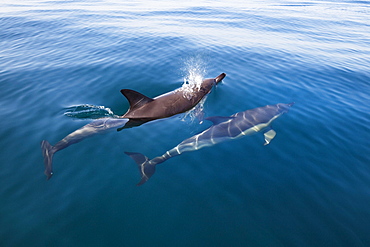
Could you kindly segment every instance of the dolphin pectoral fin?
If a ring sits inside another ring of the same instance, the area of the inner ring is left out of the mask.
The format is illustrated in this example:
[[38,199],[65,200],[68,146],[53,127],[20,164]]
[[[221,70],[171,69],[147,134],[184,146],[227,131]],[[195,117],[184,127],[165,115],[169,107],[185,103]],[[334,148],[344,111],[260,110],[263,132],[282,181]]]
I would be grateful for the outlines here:
[[123,126],[117,129],[118,132],[124,129],[140,126],[141,125],[154,119],[129,119],[129,121]]
[[124,126],[119,128],[118,127],[117,132],[118,132],[124,129],[126,127]]
[[139,186],[143,184],[147,181],[148,181],[151,176],[155,173],[155,165],[151,165],[148,158],[142,154],[138,153],[129,152],[125,152],[125,154],[126,154],[132,158],[137,164],[141,175],[141,179],[137,186]]
[[130,111],[131,111],[141,107],[142,106],[154,100],[154,99],[148,97],[136,91],[128,89],[122,89],[120,92],[126,97],[129,102],[130,106],[129,112]]
[[55,152],[53,146],[48,142],[49,141],[43,140],[41,144],[42,153],[43,153],[45,169],[44,173],[47,177],[47,180],[49,180],[53,174],[52,169],[52,159]]
[[276,135],[276,132],[272,129],[270,128],[268,131],[264,132],[264,135],[265,141],[264,145],[268,145],[271,141]]

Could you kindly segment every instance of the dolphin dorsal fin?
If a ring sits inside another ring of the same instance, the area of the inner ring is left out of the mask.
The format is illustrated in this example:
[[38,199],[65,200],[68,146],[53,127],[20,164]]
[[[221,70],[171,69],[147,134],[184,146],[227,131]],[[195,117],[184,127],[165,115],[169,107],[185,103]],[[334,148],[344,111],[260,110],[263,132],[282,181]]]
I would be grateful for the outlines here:
[[121,92],[127,99],[129,102],[130,106],[130,110],[133,110],[139,108],[144,105],[154,100],[154,99],[148,97],[136,91],[128,89],[122,89]]
[[234,119],[236,117],[232,117],[216,116],[212,116],[214,117],[209,117],[205,119],[210,121],[215,125],[219,124],[223,122],[227,122],[226,121]]

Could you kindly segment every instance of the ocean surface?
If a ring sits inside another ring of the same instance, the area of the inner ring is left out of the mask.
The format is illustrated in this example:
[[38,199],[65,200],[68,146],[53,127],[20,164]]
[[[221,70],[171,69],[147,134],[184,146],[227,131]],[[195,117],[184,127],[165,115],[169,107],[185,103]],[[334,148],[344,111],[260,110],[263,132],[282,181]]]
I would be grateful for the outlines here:
[[[13,0],[0,3],[0,246],[265,246],[370,246],[370,1],[218,1],[125,1],[111,0],[75,1]],[[98,118],[122,116],[130,106],[120,89],[132,89],[150,97],[155,97],[203,78],[213,78],[224,72],[227,77],[192,111],[132,128],[93,136],[56,153],[54,157],[54,176],[46,181],[40,143],[46,139],[53,145],[70,133]],[[142,186],[136,186],[140,179],[137,164],[123,152],[140,152],[151,158],[161,155],[184,140],[208,128],[211,124],[204,119],[211,116],[229,116],[237,112],[273,104],[296,102],[290,111],[273,122],[277,135],[270,145],[264,146],[261,133],[183,154],[161,164],[151,179]]]

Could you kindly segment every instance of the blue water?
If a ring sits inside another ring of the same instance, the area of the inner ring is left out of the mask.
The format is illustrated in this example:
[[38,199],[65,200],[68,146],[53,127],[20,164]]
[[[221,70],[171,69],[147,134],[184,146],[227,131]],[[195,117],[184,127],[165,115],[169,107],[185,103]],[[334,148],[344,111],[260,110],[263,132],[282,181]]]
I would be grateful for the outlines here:
[[[30,1],[21,0],[0,4],[0,182],[0,246],[370,246],[370,2],[366,1],[164,1]],[[224,72],[228,75],[211,93],[201,107],[191,113],[151,122],[135,128],[94,136],[57,153],[54,158],[54,176],[46,182],[40,144],[44,138],[54,144],[68,134],[97,118],[124,114],[130,105],[118,90],[129,87],[152,98],[180,87],[193,71],[208,79]],[[270,145],[263,147],[263,136],[259,134],[180,155],[161,164],[152,178],[141,187],[135,186],[140,177],[136,165],[123,151],[140,152],[151,158],[161,155],[185,139],[209,127],[209,122],[201,122],[202,116],[228,116],[241,111],[270,104],[296,102],[289,112],[273,123],[277,135]]]

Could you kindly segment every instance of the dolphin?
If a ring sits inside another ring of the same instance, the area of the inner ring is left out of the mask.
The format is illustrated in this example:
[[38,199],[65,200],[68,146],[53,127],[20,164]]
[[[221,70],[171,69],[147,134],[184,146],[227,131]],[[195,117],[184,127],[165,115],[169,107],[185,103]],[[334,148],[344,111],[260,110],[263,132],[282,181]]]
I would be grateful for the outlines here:
[[128,155],[137,163],[141,176],[141,181],[136,185],[143,185],[155,172],[156,165],[162,163],[170,158],[181,154],[185,152],[200,150],[201,148],[211,146],[224,141],[236,139],[241,137],[251,135],[258,132],[263,132],[265,141],[263,145],[268,145],[276,135],[276,133],[271,127],[271,123],[277,118],[288,111],[289,109],[294,103],[286,104],[279,103],[275,105],[269,105],[236,113],[228,117],[222,117],[218,116],[205,118],[213,123],[213,125],[199,134],[193,136],[183,141],[175,147],[165,153],[161,156],[149,160],[149,158],[140,153],[128,152],[124,152]]
[[211,90],[214,86],[224,79],[227,74],[223,73],[216,77],[217,78],[203,80],[199,87],[195,86],[189,89],[190,88],[181,87],[175,90],[153,98],[148,97],[136,91],[128,89],[122,89],[121,93],[126,97],[130,104],[128,111],[121,118],[128,118],[131,120],[123,128],[127,128],[139,125],[157,119],[166,118],[181,113],[185,112],[191,109],[199,103]]
[[48,180],[52,177],[53,173],[52,168],[52,160],[55,153],[71,145],[79,142],[88,137],[90,137],[96,134],[105,132],[114,128],[119,128],[116,130],[138,126],[142,124],[156,119],[165,118],[181,113],[185,112],[191,109],[196,105],[210,92],[214,85],[218,84],[227,75],[223,73],[216,77],[217,78],[203,80],[199,87],[194,87],[189,90],[186,90],[182,87],[154,98],[150,98],[140,93],[130,89],[122,89],[121,92],[127,99],[130,105],[128,111],[123,115],[117,118],[103,118],[95,120],[90,123],[71,133],[58,142],[53,146],[46,140],[41,141],[41,147],[44,160],[45,170],[44,172]]
[[71,133],[55,144],[53,147],[48,141],[44,140],[41,143],[41,147],[44,159],[45,170],[44,172],[47,177],[47,180],[49,180],[53,174],[52,169],[52,161],[54,153],[67,147],[71,145],[79,142],[86,138],[94,135],[100,133],[102,133],[111,129],[123,126],[129,121],[129,119],[123,118],[102,118],[93,121],[90,123]]

